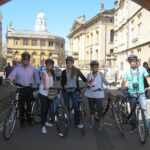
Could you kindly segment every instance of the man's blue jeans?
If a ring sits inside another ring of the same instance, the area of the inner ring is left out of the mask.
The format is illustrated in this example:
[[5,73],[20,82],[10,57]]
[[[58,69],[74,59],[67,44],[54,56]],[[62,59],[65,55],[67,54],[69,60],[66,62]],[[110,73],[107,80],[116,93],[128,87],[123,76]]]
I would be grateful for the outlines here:
[[79,124],[80,123],[78,109],[78,98],[77,91],[74,91],[70,92],[63,92],[64,102],[69,112],[70,106],[70,97],[71,99],[73,104],[74,114],[74,122],[75,126]]
[[[140,104],[144,112],[144,115],[146,123],[146,127],[149,129],[150,128],[149,119],[148,121],[147,107],[147,101],[145,95],[145,93],[141,93],[143,94],[140,94],[139,99]],[[130,92],[129,96],[129,100],[131,108],[131,111],[135,105],[136,101],[136,97],[135,99],[136,95],[137,94],[131,94]],[[136,127],[137,126],[136,122],[137,124],[136,120],[136,116],[135,112],[134,112],[131,117],[131,123],[133,127]]]

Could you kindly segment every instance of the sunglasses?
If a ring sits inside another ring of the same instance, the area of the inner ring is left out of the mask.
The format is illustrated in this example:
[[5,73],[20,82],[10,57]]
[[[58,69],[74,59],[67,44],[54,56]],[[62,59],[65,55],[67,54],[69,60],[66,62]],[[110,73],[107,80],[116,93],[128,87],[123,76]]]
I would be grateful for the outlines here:
[[22,60],[31,60],[29,58],[25,58]]
[[132,59],[128,61],[130,62],[128,63],[136,62],[138,60]]

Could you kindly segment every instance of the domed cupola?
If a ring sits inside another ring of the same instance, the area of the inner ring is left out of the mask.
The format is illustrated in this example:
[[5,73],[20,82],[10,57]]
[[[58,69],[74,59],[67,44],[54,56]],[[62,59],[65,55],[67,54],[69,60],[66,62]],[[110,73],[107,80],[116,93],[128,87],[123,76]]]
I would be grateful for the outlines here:
[[40,12],[37,14],[35,26],[35,31],[43,32],[47,32],[47,28],[46,19],[46,15],[42,12]]

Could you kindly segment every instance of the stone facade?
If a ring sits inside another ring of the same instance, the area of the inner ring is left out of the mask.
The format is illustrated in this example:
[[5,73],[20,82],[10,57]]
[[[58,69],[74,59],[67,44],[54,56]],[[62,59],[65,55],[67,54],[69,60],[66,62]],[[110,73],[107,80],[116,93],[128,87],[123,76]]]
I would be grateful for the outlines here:
[[128,65],[127,58],[129,53],[133,53],[138,56],[141,66],[145,60],[146,61],[150,63],[150,37],[149,35],[150,31],[150,27],[147,22],[150,22],[150,12],[146,9],[131,0],[118,0],[120,1],[116,1],[115,12],[115,23],[114,42],[114,46],[115,54],[117,55],[117,59],[116,63],[119,67],[120,70],[123,70],[127,68],[129,64]]
[[[56,66],[62,66],[60,65],[64,64],[65,48],[65,42],[64,38],[58,37],[53,35],[47,31],[47,28],[42,25],[42,21],[46,25],[42,17],[41,19],[43,20],[38,24],[36,19],[36,24],[37,26],[35,27],[36,31],[25,31],[27,30],[19,31],[14,29],[11,23],[10,26],[8,29],[6,37],[7,39],[7,62],[12,62],[13,60],[20,61],[21,58],[21,54],[25,51],[29,52],[31,55],[31,63],[36,66],[39,66],[41,61],[46,59],[48,58],[52,58],[54,61]],[[39,13],[37,16],[37,19],[39,19]],[[46,16],[44,15],[43,15],[44,17]],[[41,16],[41,12],[40,15]]]
[[81,68],[89,68],[89,64],[91,60],[98,60],[100,64],[101,67],[109,66],[113,66],[115,61],[115,58],[113,54],[113,34],[114,28],[113,24],[114,20],[114,16],[113,15],[114,11],[113,9],[111,10],[104,10],[99,13],[88,21],[85,20],[85,16],[81,16],[76,19],[73,24],[72,27],[70,34],[68,36],[70,45],[69,46],[69,50],[72,54],[76,61],[75,62],[76,65]]

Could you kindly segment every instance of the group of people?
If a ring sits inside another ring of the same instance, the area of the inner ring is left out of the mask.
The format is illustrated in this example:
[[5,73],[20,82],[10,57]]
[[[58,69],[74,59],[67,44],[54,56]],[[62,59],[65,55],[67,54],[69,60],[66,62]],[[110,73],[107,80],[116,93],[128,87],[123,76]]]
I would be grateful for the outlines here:
[[[29,53],[25,52],[22,55],[22,62],[19,66],[18,64],[9,75],[7,79],[11,82],[16,82],[14,83],[18,85],[24,87],[24,88],[20,90],[19,99],[19,106],[20,124],[22,128],[25,124],[25,121],[30,125],[32,124],[32,120],[30,115],[31,109],[31,104],[33,92],[32,87],[31,89],[30,84],[36,84],[39,88],[39,94],[41,102],[41,133],[47,133],[47,126],[50,127],[54,125],[47,119],[47,115],[50,108],[51,101],[48,96],[49,88],[54,87],[55,79],[55,73],[53,69],[54,65],[54,61],[51,59],[47,59],[45,62],[45,69],[41,70],[40,77],[36,68],[30,64],[30,59],[31,57]],[[66,58],[66,69],[63,70],[61,76],[61,85],[63,89],[62,92],[65,104],[69,111],[70,103],[70,97],[73,103],[74,113],[74,125],[78,128],[83,128],[83,126],[80,122],[78,111],[78,91],[74,90],[70,92],[67,92],[66,88],[72,87],[78,89],[79,85],[79,77],[83,80],[88,87],[86,91],[85,90],[85,95],[88,99],[90,112],[90,128],[94,128],[94,121],[95,105],[97,106],[97,110],[100,118],[98,131],[102,131],[103,127],[103,119],[102,112],[103,108],[104,92],[103,90],[94,92],[92,92],[96,89],[103,89],[104,84],[107,86],[115,83],[109,83],[106,79],[104,74],[99,71],[99,63],[95,60],[90,62],[90,68],[91,68],[90,72],[86,78],[79,69],[74,66],[74,59],[71,55]],[[145,117],[147,118],[146,100],[144,92],[144,76],[148,82],[148,85],[150,85],[150,82],[147,71],[144,67],[137,66],[137,56],[132,56],[128,58],[128,60],[130,65],[130,69],[124,75],[124,79],[122,83],[122,89],[126,89],[128,87],[129,94],[135,94],[134,83],[138,84],[139,93],[140,92],[144,93],[140,96],[142,107],[145,111]],[[27,120],[25,118],[24,110],[25,102],[27,105],[28,116],[26,116]],[[133,123],[132,124],[133,130],[136,126],[135,117],[134,115],[132,118]],[[134,102],[134,98],[131,101],[131,108]],[[147,128],[149,128],[149,124],[147,121]]]

